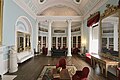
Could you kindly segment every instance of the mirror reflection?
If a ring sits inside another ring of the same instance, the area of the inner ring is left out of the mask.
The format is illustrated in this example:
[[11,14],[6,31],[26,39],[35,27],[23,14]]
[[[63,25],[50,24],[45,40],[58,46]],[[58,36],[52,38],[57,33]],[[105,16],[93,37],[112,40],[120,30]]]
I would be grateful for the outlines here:
[[102,49],[101,47],[102,50],[101,51],[106,54],[109,54],[113,56],[117,56],[118,57],[119,56],[118,43],[119,45],[118,40],[118,32],[119,20],[119,16],[118,12],[115,13],[109,16],[104,18],[104,20],[103,18],[101,22],[102,32],[102,37],[101,35],[102,39]]

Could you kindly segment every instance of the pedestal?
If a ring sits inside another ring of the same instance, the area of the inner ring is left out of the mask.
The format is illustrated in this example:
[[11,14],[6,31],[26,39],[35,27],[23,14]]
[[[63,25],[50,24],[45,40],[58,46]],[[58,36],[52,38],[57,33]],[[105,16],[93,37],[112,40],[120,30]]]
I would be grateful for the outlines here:
[[14,53],[11,51],[10,50],[9,61],[9,73],[12,73],[17,71],[18,70],[17,57],[16,53]]

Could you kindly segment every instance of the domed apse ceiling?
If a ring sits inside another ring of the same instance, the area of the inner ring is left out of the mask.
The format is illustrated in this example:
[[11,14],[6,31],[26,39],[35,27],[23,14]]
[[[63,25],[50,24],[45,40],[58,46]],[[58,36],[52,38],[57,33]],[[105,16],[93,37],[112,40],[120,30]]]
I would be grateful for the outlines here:
[[73,9],[69,7],[62,5],[57,5],[59,6],[55,6],[48,8],[41,13],[36,15],[40,16],[79,16],[79,14]]

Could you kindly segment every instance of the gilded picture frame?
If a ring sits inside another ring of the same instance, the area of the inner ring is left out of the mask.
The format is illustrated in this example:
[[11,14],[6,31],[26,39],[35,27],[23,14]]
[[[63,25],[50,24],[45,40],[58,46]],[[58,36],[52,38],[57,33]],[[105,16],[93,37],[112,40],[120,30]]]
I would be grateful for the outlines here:
[[3,0],[0,0],[0,45],[2,45],[2,32],[3,20]]

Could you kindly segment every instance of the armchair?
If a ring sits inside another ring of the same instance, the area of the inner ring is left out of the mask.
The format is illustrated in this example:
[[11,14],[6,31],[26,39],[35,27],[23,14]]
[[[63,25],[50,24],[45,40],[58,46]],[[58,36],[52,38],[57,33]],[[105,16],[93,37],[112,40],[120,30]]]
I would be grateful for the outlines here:
[[58,61],[60,62],[56,64],[56,68],[61,67],[63,68],[61,69],[65,69],[66,67],[66,62],[65,58],[62,58]]
[[87,80],[87,79],[89,72],[89,68],[87,67],[85,67],[81,70],[83,71],[76,71],[76,73],[72,76],[72,80]]

